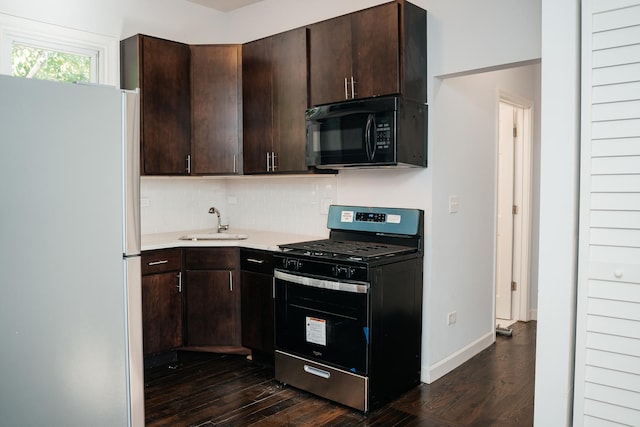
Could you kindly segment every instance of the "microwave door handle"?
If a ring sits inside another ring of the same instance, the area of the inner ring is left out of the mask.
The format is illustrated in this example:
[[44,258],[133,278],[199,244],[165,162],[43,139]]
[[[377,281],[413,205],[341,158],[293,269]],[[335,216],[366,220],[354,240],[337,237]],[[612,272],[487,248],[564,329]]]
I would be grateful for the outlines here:
[[372,126],[375,130],[375,116],[372,114],[368,114],[367,121],[365,129],[365,141],[367,156],[369,161],[373,161],[376,149],[375,142],[372,146],[372,140],[371,136],[372,130]]

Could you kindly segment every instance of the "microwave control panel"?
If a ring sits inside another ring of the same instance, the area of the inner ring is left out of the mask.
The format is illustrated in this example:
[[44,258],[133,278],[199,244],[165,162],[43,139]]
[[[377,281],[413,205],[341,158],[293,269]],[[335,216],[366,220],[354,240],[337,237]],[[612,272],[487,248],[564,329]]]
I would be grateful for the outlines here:
[[389,149],[391,145],[392,136],[392,132],[391,127],[389,123],[378,123],[376,126],[375,136],[376,140],[376,149]]

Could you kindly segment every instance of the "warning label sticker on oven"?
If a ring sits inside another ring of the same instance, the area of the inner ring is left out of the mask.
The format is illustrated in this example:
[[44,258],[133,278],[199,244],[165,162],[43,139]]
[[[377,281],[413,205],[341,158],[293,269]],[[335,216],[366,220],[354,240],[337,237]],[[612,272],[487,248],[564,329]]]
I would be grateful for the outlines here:
[[342,211],[341,214],[341,222],[349,222],[349,223],[353,222],[354,216],[354,212],[352,211]]
[[318,318],[306,316],[306,341],[308,342],[326,346],[326,320]]

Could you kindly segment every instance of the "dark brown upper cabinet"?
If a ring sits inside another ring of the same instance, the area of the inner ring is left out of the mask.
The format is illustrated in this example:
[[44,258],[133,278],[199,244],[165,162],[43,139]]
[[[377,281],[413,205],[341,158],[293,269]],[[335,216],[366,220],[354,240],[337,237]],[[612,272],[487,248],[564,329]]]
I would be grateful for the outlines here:
[[399,94],[414,100],[426,102],[426,11],[410,3],[399,0],[310,25],[309,42],[310,105],[319,105],[354,99],[386,95]]
[[245,174],[307,172],[305,153],[305,119],[304,112],[308,105],[307,42],[307,28],[300,28],[244,44],[242,53],[243,119],[243,168]]
[[190,50],[188,45],[143,35],[136,35],[121,41],[121,88],[132,90],[140,87],[141,149],[141,167],[143,175],[187,175],[187,158],[190,148]]
[[241,96],[241,45],[191,45],[191,142],[190,171],[191,175],[239,174],[239,145],[242,133]]
[[229,175],[239,173],[239,145],[241,138],[241,45],[189,45],[138,34],[121,42],[121,88],[126,89],[140,88],[141,104],[141,158],[143,175],[209,175],[222,174]]

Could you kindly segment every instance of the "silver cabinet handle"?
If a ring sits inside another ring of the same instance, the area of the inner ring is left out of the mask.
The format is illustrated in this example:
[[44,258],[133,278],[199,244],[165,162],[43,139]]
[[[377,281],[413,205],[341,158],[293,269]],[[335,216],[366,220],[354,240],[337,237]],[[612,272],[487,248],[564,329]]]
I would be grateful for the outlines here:
[[344,81],[345,95],[345,99],[349,100],[348,87],[348,78],[346,77],[345,76]]
[[267,152],[266,155],[266,171],[269,172],[270,170],[270,157],[271,153],[269,152]]
[[176,276],[178,279],[178,286],[177,284],[178,292],[181,293],[182,291],[182,274],[180,271]]
[[148,263],[148,266],[153,266],[160,265],[168,263],[168,260],[161,260],[157,261],[153,261]]
[[187,163],[186,170],[189,175],[191,172],[191,154],[187,155],[186,162]]
[[262,264],[266,261],[264,260],[262,260],[251,258],[247,258],[247,262],[249,262],[257,264]]
[[233,272],[231,271],[229,271],[229,286],[230,292],[233,292]]
[[356,95],[355,87],[356,81],[355,81],[353,76],[351,76],[351,99],[355,99]]
[[272,166],[271,169],[272,172],[275,172],[277,168],[276,163],[276,157],[277,157],[275,152],[272,152],[271,157]]
[[237,157],[234,153],[233,158],[233,172],[234,174],[237,173],[238,169],[237,168]]
[[330,372],[313,367],[308,365],[304,365],[304,371],[308,373],[325,379],[329,379],[330,377]]
[[276,280],[274,276],[272,279],[272,297],[275,301],[276,295],[275,296],[276,291],[276,286],[275,288]]

